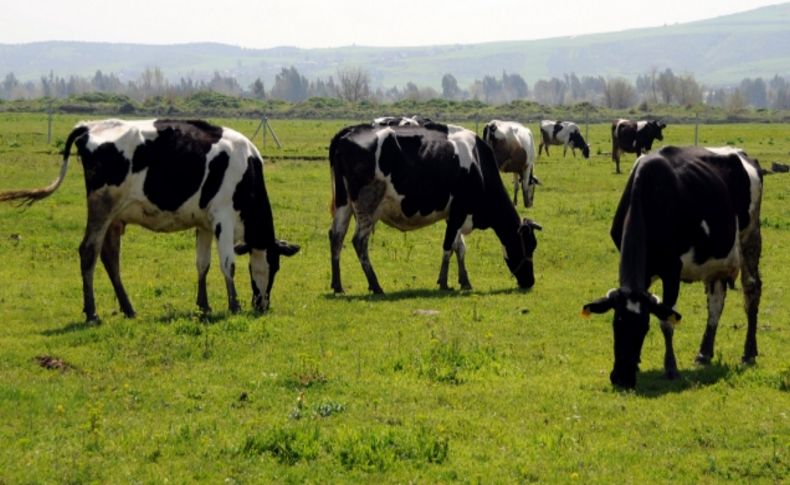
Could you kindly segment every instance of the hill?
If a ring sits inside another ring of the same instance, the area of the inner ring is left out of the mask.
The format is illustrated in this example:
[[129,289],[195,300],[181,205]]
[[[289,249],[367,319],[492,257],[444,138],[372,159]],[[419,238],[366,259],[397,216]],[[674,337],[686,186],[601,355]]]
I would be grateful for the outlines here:
[[668,67],[679,73],[689,72],[708,85],[735,84],[745,77],[790,76],[790,2],[696,22],[600,34],[537,40],[399,48],[353,46],[323,49],[304,49],[293,47],[254,49],[211,43],[154,45],[65,42],[42,42],[16,45],[0,44],[0,76],[12,71],[20,80],[34,80],[53,71],[60,76],[92,76],[96,71],[111,72],[126,80],[136,79],[146,67],[159,67],[173,81],[182,77],[207,78],[215,71],[233,75],[246,87],[259,76],[269,88],[281,68],[293,65],[308,78],[333,76],[339,67],[358,64],[369,71],[374,86],[401,86],[410,81],[422,86],[440,87],[441,76],[451,72],[463,87],[485,75],[499,75],[503,71],[521,74],[528,82],[574,72],[578,75],[624,76],[630,79],[655,67],[661,69]]

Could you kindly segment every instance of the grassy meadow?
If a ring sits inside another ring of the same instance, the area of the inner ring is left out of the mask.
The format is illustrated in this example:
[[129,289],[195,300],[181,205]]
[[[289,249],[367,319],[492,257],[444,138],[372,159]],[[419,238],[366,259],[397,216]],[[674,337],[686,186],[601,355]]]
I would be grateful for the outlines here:
[[[790,470],[790,175],[766,176],[762,215],[764,246],[761,268],[764,284],[758,335],[759,356],[755,366],[739,365],[746,331],[741,291],[730,291],[718,333],[714,362],[705,368],[693,365],[708,313],[702,284],[683,285],[678,308],[684,319],[674,335],[681,380],[663,379],[663,340],[655,318],[645,342],[636,391],[614,390],[607,379],[612,363],[611,315],[580,319],[580,306],[617,285],[618,255],[607,232],[627,175],[613,174],[607,125],[590,126],[591,160],[561,156],[561,146],[537,160],[536,175],[542,180],[532,210],[518,210],[543,224],[535,257],[537,285],[529,292],[519,291],[502,258],[502,250],[492,231],[476,231],[467,238],[467,261],[473,292],[439,292],[436,287],[444,224],[405,234],[379,224],[369,251],[386,295],[371,297],[348,236],[342,258],[345,296],[331,293],[328,240],[330,189],[328,162],[309,159],[325,155],[331,135],[350,121],[273,121],[285,149],[266,148],[265,176],[279,237],[301,245],[299,254],[282,262],[267,315],[249,313],[250,287],[245,269],[236,278],[245,312],[227,315],[225,289],[215,256],[209,275],[209,299],[216,313],[204,320],[197,315],[194,232],[159,234],[128,226],[122,245],[122,276],[139,317],[129,321],[121,315],[102,265],[97,266],[95,287],[101,326],[83,324],[78,248],[84,228],[85,199],[81,165],[75,155],[64,185],[51,197],[25,210],[0,205],[0,483],[170,482],[253,483],[288,482],[475,482],[646,483],[785,482]],[[3,114],[0,118],[0,190],[47,185],[58,173],[61,144],[78,117],[56,116],[52,144],[47,144],[45,115]],[[790,126],[778,124],[701,126],[700,145],[738,144],[765,166],[790,159]],[[664,143],[691,144],[694,126],[668,126]],[[212,120],[252,136],[256,121]]]

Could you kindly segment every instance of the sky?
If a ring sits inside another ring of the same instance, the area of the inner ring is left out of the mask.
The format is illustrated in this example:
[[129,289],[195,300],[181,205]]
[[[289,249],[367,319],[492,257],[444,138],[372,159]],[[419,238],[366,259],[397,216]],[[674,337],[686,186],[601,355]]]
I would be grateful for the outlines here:
[[57,0],[6,1],[0,10],[0,44],[13,44],[55,40],[155,44],[172,44],[198,42],[216,42],[250,48],[285,46],[312,48],[350,46],[405,46],[476,43],[511,40],[526,40],[614,31],[689,22],[786,2],[774,0],[615,0],[476,0],[406,0],[394,1],[372,0],[139,0],[82,0],[78,2]]

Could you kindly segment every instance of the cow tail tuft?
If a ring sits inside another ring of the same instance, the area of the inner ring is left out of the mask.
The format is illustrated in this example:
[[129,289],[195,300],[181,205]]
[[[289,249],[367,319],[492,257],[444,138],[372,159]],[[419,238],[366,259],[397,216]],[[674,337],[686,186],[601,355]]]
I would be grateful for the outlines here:
[[29,206],[36,202],[49,196],[59,188],[65,178],[68,169],[70,149],[75,140],[88,132],[88,126],[79,126],[72,131],[67,139],[63,152],[63,159],[58,177],[51,183],[43,188],[14,190],[0,193],[0,202],[6,202],[21,199],[19,206]]

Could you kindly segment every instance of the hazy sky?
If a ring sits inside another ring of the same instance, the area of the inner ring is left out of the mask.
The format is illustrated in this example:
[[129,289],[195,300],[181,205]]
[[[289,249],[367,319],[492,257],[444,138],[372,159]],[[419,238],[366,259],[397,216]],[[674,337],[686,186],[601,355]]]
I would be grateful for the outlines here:
[[352,45],[401,46],[440,44],[464,44],[504,40],[521,40],[604,32],[698,20],[785,2],[774,0],[540,0],[409,0],[393,1],[371,0],[128,0],[124,1],[104,0],[19,0],[4,1],[0,13],[0,43],[22,43],[50,40],[68,40],[165,44],[210,41],[253,48],[281,46],[316,47],[331,47]]

